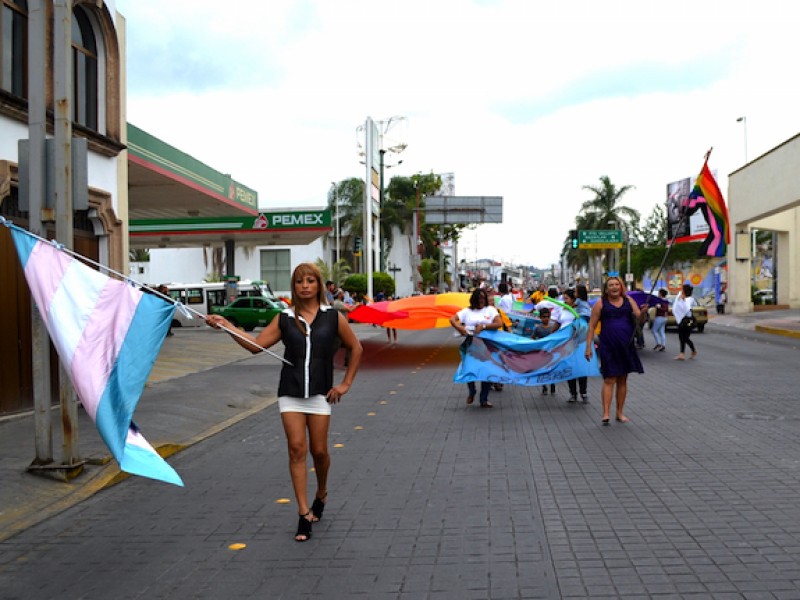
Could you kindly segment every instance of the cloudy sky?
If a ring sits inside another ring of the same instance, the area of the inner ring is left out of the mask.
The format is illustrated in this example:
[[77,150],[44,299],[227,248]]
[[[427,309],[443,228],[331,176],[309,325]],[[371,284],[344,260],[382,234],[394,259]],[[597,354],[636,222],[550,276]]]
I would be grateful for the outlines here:
[[463,236],[462,258],[489,258],[544,267],[558,260],[562,245],[582,203],[592,195],[581,188],[608,174],[614,184],[635,186],[623,202],[646,216],[665,199],[666,183],[698,173],[706,150],[714,148],[710,163],[725,194],[728,173],[800,132],[800,89],[794,67],[800,54],[800,4],[793,0],[629,0],[573,0],[565,3],[524,0],[233,0],[117,0],[117,8],[127,19],[128,121],[257,190],[262,208],[323,207],[332,181],[365,175],[359,163],[356,128],[367,120],[403,116],[407,125],[393,130],[409,144],[387,176],[454,172],[456,194],[503,196],[504,224],[481,226]]

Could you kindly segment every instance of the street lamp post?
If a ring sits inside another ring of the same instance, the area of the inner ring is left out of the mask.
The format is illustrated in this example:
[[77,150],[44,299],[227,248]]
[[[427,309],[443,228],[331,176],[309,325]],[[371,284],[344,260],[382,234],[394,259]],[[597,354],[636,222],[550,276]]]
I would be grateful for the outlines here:
[[336,247],[336,263],[338,263],[341,258],[340,247],[340,242],[341,238],[340,231],[340,223],[338,191],[337,189],[336,182],[332,182],[333,190],[333,198],[335,206],[335,218],[336,222],[335,225]]
[[748,161],[747,142],[747,121],[746,116],[742,116],[736,119],[737,122],[741,122],[743,125],[744,147],[744,153],[745,163],[749,162]]
[[[609,268],[608,271],[613,271],[618,273],[619,269],[619,249],[614,247],[614,269]],[[618,228],[618,222],[615,220],[609,220],[606,224],[613,224],[615,232]]]

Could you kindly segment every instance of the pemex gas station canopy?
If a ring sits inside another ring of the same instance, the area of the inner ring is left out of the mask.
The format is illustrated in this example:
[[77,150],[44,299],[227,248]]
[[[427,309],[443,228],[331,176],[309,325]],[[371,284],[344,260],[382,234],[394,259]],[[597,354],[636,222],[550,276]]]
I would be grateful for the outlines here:
[[218,246],[231,239],[235,244],[260,245],[306,245],[331,230],[330,210],[324,209],[259,209],[257,192],[129,123],[128,125],[128,204],[130,248],[138,248]]

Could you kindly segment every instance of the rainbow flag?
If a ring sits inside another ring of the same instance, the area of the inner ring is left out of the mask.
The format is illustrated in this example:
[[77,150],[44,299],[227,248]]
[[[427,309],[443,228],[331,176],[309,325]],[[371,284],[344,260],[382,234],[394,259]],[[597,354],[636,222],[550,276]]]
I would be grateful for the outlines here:
[[696,180],[694,188],[687,198],[685,206],[689,215],[700,209],[709,227],[709,232],[700,249],[699,254],[720,257],[725,256],[727,252],[727,246],[730,242],[729,217],[723,196],[712,174],[708,168],[707,158]]

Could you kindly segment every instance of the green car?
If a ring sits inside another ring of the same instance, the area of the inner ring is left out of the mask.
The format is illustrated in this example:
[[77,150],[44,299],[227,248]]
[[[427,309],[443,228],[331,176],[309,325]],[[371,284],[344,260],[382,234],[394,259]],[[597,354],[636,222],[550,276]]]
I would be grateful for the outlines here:
[[246,331],[251,331],[257,327],[263,327],[270,323],[274,317],[280,313],[285,307],[282,303],[258,296],[243,296],[237,298],[231,303],[223,307],[212,307],[211,314],[218,314],[224,317],[235,326],[241,327]]

